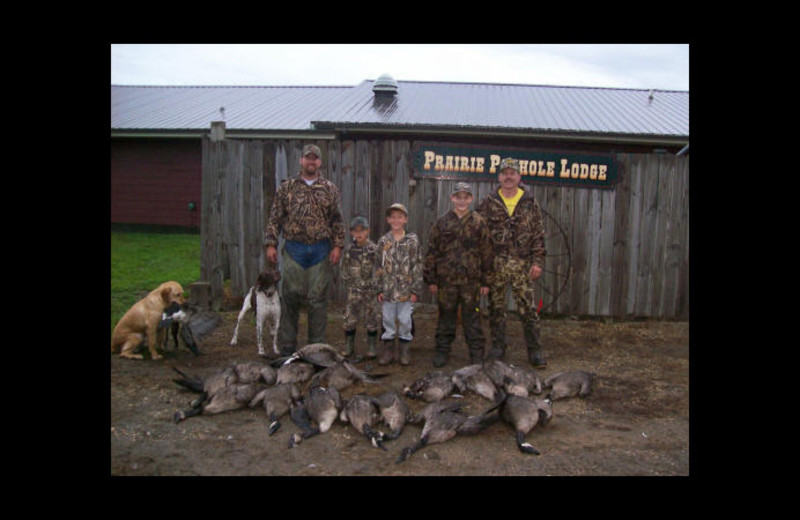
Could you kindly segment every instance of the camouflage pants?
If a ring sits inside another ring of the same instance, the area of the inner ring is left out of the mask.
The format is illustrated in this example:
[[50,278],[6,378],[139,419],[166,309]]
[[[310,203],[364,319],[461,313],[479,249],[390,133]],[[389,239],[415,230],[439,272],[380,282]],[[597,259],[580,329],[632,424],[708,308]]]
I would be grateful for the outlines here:
[[505,335],[506,327],[507,301],[507,289],[510,289],[517,307],[517,311],[523,324],[523,330],[527,348],[531,349],[538,345],[539,331],[539,316],[536,310],[535,296],[534,292],[535,282],[529,277],[530,264],[522,260],[508,257],[496,257],[494,261],[494,272],[490,279],[490,293],[489,297],[490,315],[489,319],[492,338],[492,345],[494,349],[504,350],[506,345]]
[[350,289],[347,296],[345,308],[343,316],[343,327],[345,331],[352,331],[356,330],[360,318],[366,331],[371,332],[375,332],[380,328],[381,320],[380,304],[377,300],[377,294],[373,291],[365,291]]
[[480,288],[478,284],[466,284],[464,285],[446,285],[438,287],[437,297],[439,314],[435,337],[436,350],[444,352],[450,352],[450,348],[456,336],[459,305],[461,309],[461,318],[464,337],[470,351],[479,353],[482,358],[486,342],[482,328],[479,310]]
[[281,317],[278,330],[277,339],[278,346],[282,354],[287,355],[295,351],[297,346],[298,322],[300,309],[303,304],[308,305],[308,343],[325,342],[325,331],[327,324],[327,308],[329,287],[332,275],[332,266],[327,258],[304,270],[284,249],[282,256],[281,293]]

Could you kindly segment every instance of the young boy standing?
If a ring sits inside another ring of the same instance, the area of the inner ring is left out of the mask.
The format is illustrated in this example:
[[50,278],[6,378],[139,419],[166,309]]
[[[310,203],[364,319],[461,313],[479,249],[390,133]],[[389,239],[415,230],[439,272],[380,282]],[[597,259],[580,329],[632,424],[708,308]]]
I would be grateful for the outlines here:
[[433,363],[436,368],[446,364],[449,358],[451,345],[455,339],[459,305],[461,309],[462,325],[472,364],[482,363],[486,344],[478,311],[480,296],[489,294],[489,282],[493,261],[493,251],[490,233],[486,222],[481,216],[470,209],[473,199],[471,185],[459,181],[454,187],[451,197],[452,209],[435,223],[431,231],[423,272],[423,276],[431,294],[437,298],[439,316],[435,338],[436,352]]
[[376,357],[377,353],[376,349],[377,333],[380,323],[380,311],[376,295],[376,283],[373,275],[378,255],[377,245],[369,239],[369,224],[367,218],[362,216],[356,216],[351,220],[350,229],[351,241],[344,253],[342,263],[341,278],[347,289],[347,296],[343,319],[343,323],[345,335],[345,354],[349,357],[355,353],[355,338],[358,318],[363,316],[363,321],[367,336],[368,351],[366,357],[370,359]]
[[378,365],[385,365],[391,363],[395,357],[395,338],[399,339],[399,362],[403,365],[410,365],[410,356],[409,349],[412,338],[412,319],[413,305],[417,302],[422,289],[422,270],[419,238],[414,232],[406,232],[405,228],[408,221],[408,212],[404,204],[396,203],[387,208],[386,216],[390,229],[388,233],[380,238],[377,244],[378,252],[378,301],[382,303],[383,324],[384,330],[382,337],[383,343],[378,352]]

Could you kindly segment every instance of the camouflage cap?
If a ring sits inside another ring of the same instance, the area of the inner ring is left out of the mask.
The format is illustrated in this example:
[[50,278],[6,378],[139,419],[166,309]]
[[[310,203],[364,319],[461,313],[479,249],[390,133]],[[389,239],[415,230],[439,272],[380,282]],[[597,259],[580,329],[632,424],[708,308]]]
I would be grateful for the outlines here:
[[302,153],[303,158],[309,154],[309,153],[313,153],[315,155],[319,158],[321,158],[321,152],[319,147],[315,145],[311,144],[309,144],[304,146]]
[[455,194],[459,192],[466,192],[472,195],[473,191],[471,185],[465,182],[457,182],[454,186],[451,194]]
[[501,171],[506,168],[510,168],[515,170],[519,173],[519,163],[517,159],[511,158],[503,158],[500,163],[499,170]]
[[367,218],[363,216],[357,216],[352,218],[350,224],[350,229],[353,229],[357,227],[362,227],[369,230],[369,224]]
[[386,211],[386,216],[390,215],[391,211],[396,210],[402,211],[406,216],[408,216],[408,212],[406,208],[403,204],[399,203],[393,203]]

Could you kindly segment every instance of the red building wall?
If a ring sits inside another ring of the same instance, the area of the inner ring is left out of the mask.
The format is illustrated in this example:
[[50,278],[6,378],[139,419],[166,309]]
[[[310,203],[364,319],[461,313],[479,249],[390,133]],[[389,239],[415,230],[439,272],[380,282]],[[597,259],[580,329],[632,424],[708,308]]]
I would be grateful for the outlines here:
[[[202,171],[202,139],[168,139],[116,138],[111,140],[111,223],[162,225],[200,228],[200,214]],[[189,204],[193,202],[196,210],[189,210]]]

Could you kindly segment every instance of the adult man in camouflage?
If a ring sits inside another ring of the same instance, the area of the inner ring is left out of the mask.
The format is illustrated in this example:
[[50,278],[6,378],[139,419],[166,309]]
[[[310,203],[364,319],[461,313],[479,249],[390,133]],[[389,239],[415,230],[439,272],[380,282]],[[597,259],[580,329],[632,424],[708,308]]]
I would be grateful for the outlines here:
[[473,198],[471,185],[459,181],[454,187],[451,197],[452,209],[437,221],[431,229],[428,248],[423,269],[423,278],[430,291],[437,299],[439,313],[435,338],[436,352],[433,363],[436,368],[447,364],[451,346],[456,336],[459,305],[461,308],[461,318],[464,335],[469,351],[471,363],[483,363],[485,344],[480,315],[477,311],[480,295],[489,294],[489,282],[493,260],[492,244],[487,223],[481,216],[470,209]]
[[546,256],[543,221],[540,207],[530,191],[521,187],[518,160],[511,158],[501,160],[498,176],[500,188],[483,199],[476,210],[487,220],[494,248],[494,271],[490,283],[490,324],[492,339],[491,357],[502,359],[506,348],[505,334],[506,324],[506,289],[511,288],[522,323],[529,362],[536,367],[543,368],[546,364],[540,341],[539,319],[534,296],[534,282],[541,276]]
[[332,266],[338,263],[344,243],[344,227],[341,211],[341,197],[338,188],[319,174],[322,163],[320,148],[314,145],[305,145],[300,162],[301,170],[297,176],[283,181],[277,191],[265,231],[266,259],[277,265],[278,257],[277,247],[279,234],[283,233],[284,245],[282,254],[281,318],[278,330],[278,345],[283,355],[288,355],[296,350],[298,322],[300,306],[304,303],[308,303],[308,343],[325,342],[325,330],[327,323],[327,307],[329,287],[332,275]]

